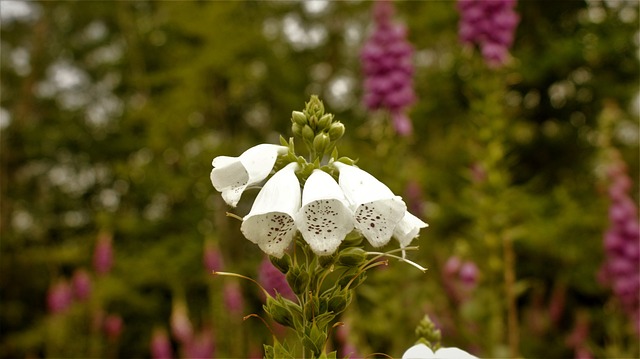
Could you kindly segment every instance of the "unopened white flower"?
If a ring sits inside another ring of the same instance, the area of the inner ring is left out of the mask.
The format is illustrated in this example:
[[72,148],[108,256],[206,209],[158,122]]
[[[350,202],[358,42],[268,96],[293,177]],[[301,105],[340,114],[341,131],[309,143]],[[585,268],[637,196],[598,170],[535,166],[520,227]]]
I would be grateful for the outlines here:
[[447,348],[441,348],[433,352],[429,347],[424,344],[417,344],[410,348],[403,354],[402,359],[478,359],[477,357],[470,354],[465,351],[458,348],[453,347]]
[[260,144],[247,150],[238,157],[219,156],[214,158],[212,162],[213,169],[210,176],[212,183],[216,190],[222,192],[222,196],[226,203],[233,207],[236,206],[242,194],[247,187],[258,183],[265,179],[272,170],[278,155],[282,155],[287,153],[289,147],[270,144]]
[[334,162],[334,166],[339,170],[339,184],[351,204],[355,217],[355,226],[374,247],[379,247],[388,243],[398,222],[402,219],[406,211],[406,205],[401,197],[397,196],[384,184],[368,173],[356,167],[339,162]]
[[329,255],[335,252],[348,233],[354,229],[353,214],[341,189],[334,179],[328,174],[316,168],[308,178],[304,186],[302,197],[302,206],[296,217],[296,224],[304,239],[316,255]]
[[398,223],[393,232],[393,236],[397,239],[399,243],[401,248],[407,247],[415,237],[417,237],[421,228],[425,228],[429,225],[414,215],[407,211],[406,210],[404,217]]
[[293,239],[296,229],[294,218],[301,206],[301,193],[299,181],[295,174],[299,164],[294,162],[287,165],[272,176],[261,189],[257,196],[250,212],[243,219],[241,230],[245,237],[260,247],[265,253],[280,258]]

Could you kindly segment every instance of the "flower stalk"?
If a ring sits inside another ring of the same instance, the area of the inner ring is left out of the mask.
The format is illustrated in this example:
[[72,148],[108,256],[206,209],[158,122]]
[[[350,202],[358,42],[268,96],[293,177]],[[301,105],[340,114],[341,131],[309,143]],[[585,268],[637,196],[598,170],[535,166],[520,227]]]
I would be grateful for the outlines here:
[[[269,267],[280,272],[292,292],[272,291],[251,278],[236,273],[212,271],[216,275],[246,279],[257,285],[265,295],[264,311],[276,322],[295,331],[298,338],[298,347],[281,343],[274,337],[274,345],[265,345],[265,358],[293,358],[308,355],[312,358],[335,357],[337,352],[325,353],[329,334],[339,317],[348,307],[353,297],[353,291],[364,282],[368,270],[388,263],[387,257],[406,262],[424,272],[426,268],[405,258],[405,251],[418,249],[408,245],[427,224],[408,212],[405,202],[380,181],[355,165],[355,161],[347,157],[339,157],[336,143],[344,134],[346,128],[329,113],[317,96],[312,96],[302,111],[292,111],[292,132],[301,139],[308,153],[308,158],[297,155],[294,140],[280,137],[280,145],[256,145],[238,157],[219,156],[213,160],[212,183],[230,206],[235,207],[247,187],[263,184],[249,213],[243,217],[232,213],[226,215],[240,220],[242,234],[269,256]],[[369,252],[363,248],[367,243],[376,248],[388,244],[394,237],[401,247],[385,252]],[[402,257],[395,254],[402,251]]]

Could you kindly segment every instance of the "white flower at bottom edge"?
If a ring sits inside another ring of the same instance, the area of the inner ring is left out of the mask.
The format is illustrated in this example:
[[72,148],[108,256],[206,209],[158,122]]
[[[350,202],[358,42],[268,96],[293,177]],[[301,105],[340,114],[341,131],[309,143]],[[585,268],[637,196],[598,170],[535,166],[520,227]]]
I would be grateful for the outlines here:
[[398,222],[402,219],[406,211],[406,205],[401,197],[397,196],[384,184],[368,173],[356,167],[339,162],[333,162],[334,167],[339,170],[339,184],[352,206],[355,217],[355,226],[374,247],[380,247],[388,243]]
[[316,168],[305,182],[302,197],[302,205],[296,217],[296,224],[304,239],[316,255],[329,255],[335,252],[348,233],[354,229],[353,214],[341,189],[332,176]]
[[470,354],[458,348],[453,347],[447,348],[441,348],[433,352],[429,347],[424,344],[417,344],[410,348],[403,354],[402,359],[478,359],[477,357]]
[[260,144],[248,149],[238,157],[219,156],[214,158],[212,162],[213,169],[210,176],[212,183],[216,190],[222,192],[222,196],[226,203],[233,207],[236,206],[242,194],[247,187],[258,183],[265,179],[272,170],[278,155],[282,155],[287,153],[289,147],[270,144]]
[[301,205],[301,197],[300,184],[295,172],[298,167],[298,163],[290,163],[272,176],[259,192],[249,213],[243,219],[241,230],[244,236],[252,242],[257,244],[267,254],[280,258],[291,242],[296,230],[294,217]]
[[421,228],[428,227],[428,224],[424,222],[420,219],[414,215],[407,211],[396,227],[393,232],[393,236],[397,239],[399,243],[401,248],[407,247],[415,237],[417,237]]

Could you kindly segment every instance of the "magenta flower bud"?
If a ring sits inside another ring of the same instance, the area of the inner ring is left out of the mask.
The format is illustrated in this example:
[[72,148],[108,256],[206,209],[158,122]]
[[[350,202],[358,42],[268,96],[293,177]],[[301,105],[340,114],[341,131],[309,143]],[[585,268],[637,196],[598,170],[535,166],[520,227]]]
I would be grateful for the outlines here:
[[113,265],[113,258],[112,235],[107,232],[101,232],[98,236],[93,259],[94,269],[97,274],[102,275],[107,274],[111,269]]
[[171,329],[172,334],[175,339],[182,343],[186,343],[190,341],[193,337],[193,330],[191,322],[188,316],[187,308],[185,302],[176,302],[173,307],[172,313],[170,321]]
[[75,298],[80,301],[84,301],[90,297],[91,291],[91,279],[89,273],[84,269],[79,269],[74,272],[72,279]]
[[173,352],[170,340],[165,330],[158,328],[154,330],[150,343],[150,347],[151,357],[154,359],[171,359],[173,356]]
[[59,280],[49,288],[47,298],[47,302],[48,308],[50,313],[55,314],[61,313],[65,311],[72,304],[73,300],[73,291],[72,287],[67,280],[63,279]]
[[187,358],[212,358],[215,350],[215,344],[213,339],[213,335],[210,329],[206,329],[196,335],[184,345],[184,356]]
[[218,271],[222,270],[223,266],[223,260],[222,256],[220,252],[212,241],[207,240],[204,244],[203,257],[203,262],[206,270],[210,272],[214,271]]
[[287,281],[285,275],[272,265],[268,258],[265,257],[259,268],[259,275],[258,273],[259,282],[263,288],[273,296],[275,296],[277,291],[283,297],[291,300],[295,300],[295,295],[292,290]]
[[410,135],[413,131],[412,123],[408,116],[404,113],[394,112],[392,115],[392,120],[393,126],[395,130],[399,135],[406,136]]
[[451,256],[447,261],[444,266],[443,270],[443,274],[447,277],[453,277],[457,275],[462,265],[462,263],[459,257],[455,256]]
[[477,283],[478,278],[479,274],[479,270],[475,263],[470,261],[466,261],[460,268],[459,273],[459,277],[463,284],[469,288],[473,288]]
[[123,322],[122,318],[118,315],[114,314],[111,314],[104,318],[104,324],[103,322],[104,330],[105,334],[110,341],[116,341],[122,333],[123,327]]
[[230,313],[238,315],[243,310],[244,304],[244,300],[242,292],[240,286],[235,282],[227,282],[224,286],[223,292],[224,302],[227,309]]

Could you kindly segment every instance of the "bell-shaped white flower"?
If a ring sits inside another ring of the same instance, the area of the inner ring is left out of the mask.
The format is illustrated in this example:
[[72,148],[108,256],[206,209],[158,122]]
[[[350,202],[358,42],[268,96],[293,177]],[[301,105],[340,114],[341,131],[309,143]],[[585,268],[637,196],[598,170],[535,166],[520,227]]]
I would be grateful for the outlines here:
[[393,236],[397,239],[399,243],[401,248],[407,247],[413,239],[417,237],[421,228],[428,227],[428,224],[424,222],[420,219],[414,215],[407,211],[406,211],[404,216],[398,223],[393,232]]
[[289,147],[270,144],[260,144],[247,150],[238,157],[219,156],[213,159],[212,163],[213,169],[210,176],[212,183],[216,190],[222,192],[222,196],[226,203],[233,207],[236,206],[242,194],[247,187],[258,183],[265,179],[272,170],[278,155],[282,155],[287,153]]
[[424,344],[417,344],[410,348],[403,354],[402,359],[478,359],[477,357],[470,354],[465,351],[458,348],[453,347],[445,348],[440,348],[434,352],[429,347]]
[[401,197],[397,196],[384,184],[368,173],[356,167],[339,162],[332,163],[339,171],[339,184],[351,204],[355,218],[355,226],[374,247],[379,247],[388,243],[398,222],[402,219],[406,211],[406,205]]
[[329,255],[335,252],[348,233],[354,229],[353,214],[345,197],[337,182],[326,172],[315,169],[305,183],[302,195],[302,205],[296,217],[296,224],[304,239],[316,255]]
[[291,242],[296,230],[294,218],[301,206],[301,195],[300,184],[295,172],[299,166],[295,162],[287,165],[272,176],[261,189],[257,196],[250,212],[243,219],[241,230],[245,237],[260,247],[267,254],[280,258]]

